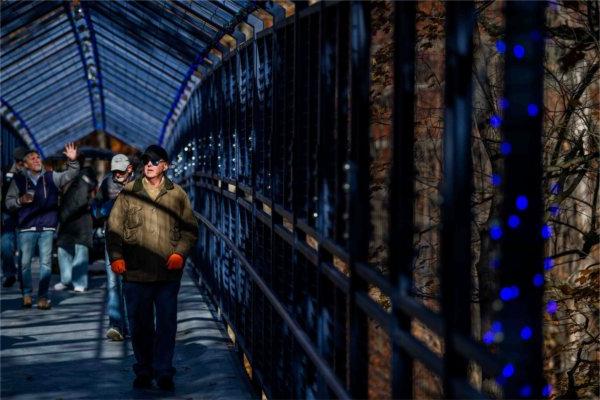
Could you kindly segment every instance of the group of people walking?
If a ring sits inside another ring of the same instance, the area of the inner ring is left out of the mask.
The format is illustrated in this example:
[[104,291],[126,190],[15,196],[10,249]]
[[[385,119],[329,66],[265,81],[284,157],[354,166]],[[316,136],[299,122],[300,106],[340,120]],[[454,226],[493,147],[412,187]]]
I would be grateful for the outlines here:
[[107,305],[109,325],[106,335],[110,340],[121,341],[130,336],[136,362],[133,367],[136,377],[132,384],[136,388],[151,388],[153,379],[161,389],[173,390],[175,369],[172,364],[177,326],[177,299],[185,261],[198,236],[198,228],[188,196],[182,188],[168,179],[169,158],[165,149],[156,145],[149,146],[142,155],[140,173],[135,177],[134,168],[127,156],[118,153],[111,159],[111,170],[98,187],[96,172],[90,167],[80,168],[76,146],[67,143],[63,152],[68,159],[65,172],[45,171],[40,154],[34,150],[18,148],[14,153],[15,163],[3,181],[2,238],[2,257],[3,287],[10,287],[20,278],[23,307],[29,308],[33,306],[32,259],[36,251],[39,256],[40,274],[37,296],[37,309],[48,310],[53,306],[49,297],[52,249],[56,232],[60,280],[52,289],[60,291],[72,288],[74,293],[84,293],[88,286],[89,253],[93,243],[93,219],[102,222],[106,239],[104,255],[106,268]]

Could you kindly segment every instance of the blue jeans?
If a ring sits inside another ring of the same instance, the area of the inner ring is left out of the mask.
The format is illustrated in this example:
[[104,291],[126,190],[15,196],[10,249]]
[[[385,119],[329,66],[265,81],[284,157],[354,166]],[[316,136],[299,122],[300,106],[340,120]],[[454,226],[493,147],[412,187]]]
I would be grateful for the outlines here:
[[180,286],[180,281],[165,281],[161,282],[127,282],[123,283],[133,349],[136,360],[133,369],[136,375],[140,375],[160,377],[172,377],[176,371],[172,364],[177,328],[177,297]]
[[123,333],[127,332],[126,325],[126,312],[124,306],[122,276],[115,274],[111,268],[109,256],[105,246],[105,265],[107,280],[107,306],[110,327],[114,327],[119,329]]
[[2,233],[1,238],[1,265],[2,273],[5,278],[9,277],[13,277],[16,275],[17,271],[15,260],[15,245],[16,235],[14,231],[10,231]]
[[22,289],[23,295],[31,295],[33,291],[32,286],[32,281],[31,262],[36,246],[38,246],[40,263],[40,277],[38,289],[38,298],[47,298],[51,275],[51,260],[54,231],[44,231],[40,232],[32,231],[18,232],[18,240],[21,256],[22,278]]
[[75,289],[87,289],[88,285],[89,247],[79,244],[70,245],[60,246],[58,249],[58,259],[61,283],[68,285],[72,283]]

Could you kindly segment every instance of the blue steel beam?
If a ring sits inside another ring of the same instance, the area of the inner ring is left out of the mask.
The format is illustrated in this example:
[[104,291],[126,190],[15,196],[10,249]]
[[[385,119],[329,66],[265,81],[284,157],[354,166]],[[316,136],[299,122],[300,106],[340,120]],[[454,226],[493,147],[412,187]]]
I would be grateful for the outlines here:
[[[21,116],[11,106],[6,100],[0,97],[0,111],[2,116],[19,134],[31,149],[32,145],[38,152],[43,159],[44,153],[30,130],[28,126]],[[19,125],[15,124],[12,118],[10,118],[11,114],[19,123]]]
[[[204,59],[219,42],[224,34],[230,34],[240,22],[244,21],[247,15],[254,11],[258,6],[254,4],[250,4],[239,12],[219,33],[200,53],[198,53],[194,61],[190,66],[176,94],[170,110],[166,116],[163,125],[158,142],[162,146],[166,137],[167,129],[169,122],[174,115],[175,109],[179,106],[186,87],[187,87],[193,74]],[[174,126],[176,122],[176,118],[172,125]]]
[[96,68],[97,77],[99,94],[100,98],[100,105],[102,124],[102,130],[106,130],[106,120],[104,98],[103,83],[102,72],[99,58],[98,53],[97,45],[94,28],[86,2],[82,2],[81,5],[86,24],[90,35],[90,39],[92,44],[92,50]]
[[71,3],[65,2],[64,5],[65,12],[68,16],[71,27],[77,43],[78,49],[82,64],[84,75],[88,89],[89,97],[94,129],[98,129],[98,125],[96,117],[94,102],[94,93],[90,79],[90,69],[87,64],[85,54],[83,47],[81,38],[78,31],[76,22],[71,9]]

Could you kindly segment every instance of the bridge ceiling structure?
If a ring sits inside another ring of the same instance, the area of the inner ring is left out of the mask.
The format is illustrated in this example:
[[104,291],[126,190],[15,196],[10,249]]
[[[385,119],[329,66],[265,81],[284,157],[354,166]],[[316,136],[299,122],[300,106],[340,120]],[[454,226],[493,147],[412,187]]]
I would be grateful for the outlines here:
[[1,115],[22,135],[28,145],[48,154],[59,150],[65,142],[80,139],[95,131],[104,131],[138,148],[161,142],[168,124],[173,119],[202,68],[210,68],[216,54],[222,57],[230,48],[247,39],[239,30],[242,22],[257,17],[250,14],[260,9],[254,2],[242,0],[206,1],[117,1],[5,1],[1,2],[0,57]]

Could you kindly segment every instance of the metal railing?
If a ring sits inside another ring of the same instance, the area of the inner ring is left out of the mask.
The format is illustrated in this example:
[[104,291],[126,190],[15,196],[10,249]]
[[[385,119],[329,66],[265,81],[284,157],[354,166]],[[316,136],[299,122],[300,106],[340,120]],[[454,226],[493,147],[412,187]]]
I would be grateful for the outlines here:
[[[442,311],[434,312],[412,297],[414,208],[415,2],[395,2],[394,94],[389,244],[391,271],[386,276],[369,265],[368,248],[371,235],[369,196],[369,123],[370,16],[367,2],[323,2],[301,9],[299,2],[294,16],[278,22],[224,58],[202,82],[180,118],[172,150],[178,155],[175,174],[192,196],[201,226],[195,257],[198,270],[242,352],[250,376],[269,398],[367,398],[369,394],[369,321],[373,321],[386,331],[392,345],[390,395],[395,398],[412,398],[415,361],[442,378],[444,397],[485,397],[469,383],[469,362],[479,365],[486,376],[499,377],[504,397],[527,397],[522,389],[529,385],[531,394],[542,393],[541,322],[542,287],[531,285],[533,275],[542,273],[540,138],[542,118],[526,116],[527,103],[541,104],[543,41],[530,34],[543,28],[543,3],[507,2],[507,47],[523,46],[531,56],[525,60],[506,53],[506,95],[511,106],[504,122],[504,136],[513,148],[506,158],[504,215],[513,213],[515,195],[526,196],[531,206],[522,212],[527,229],[506,233],[501,242],[502,284],[520,286],[525,295],[506,303],[500,320],[511,328],[496,355],[470,336],[471,213],[471,81],[473,5],[467,2],[446,3],[446,71],[443,193],[441,243]],[[443,355],[435,353],[410,328],[416,320],[444,339]],[[373,286],[391,300],[391,309],[384,308],[368,294]],[[525,341],[517,334],[525,324],[533,329],[532,338]]]

